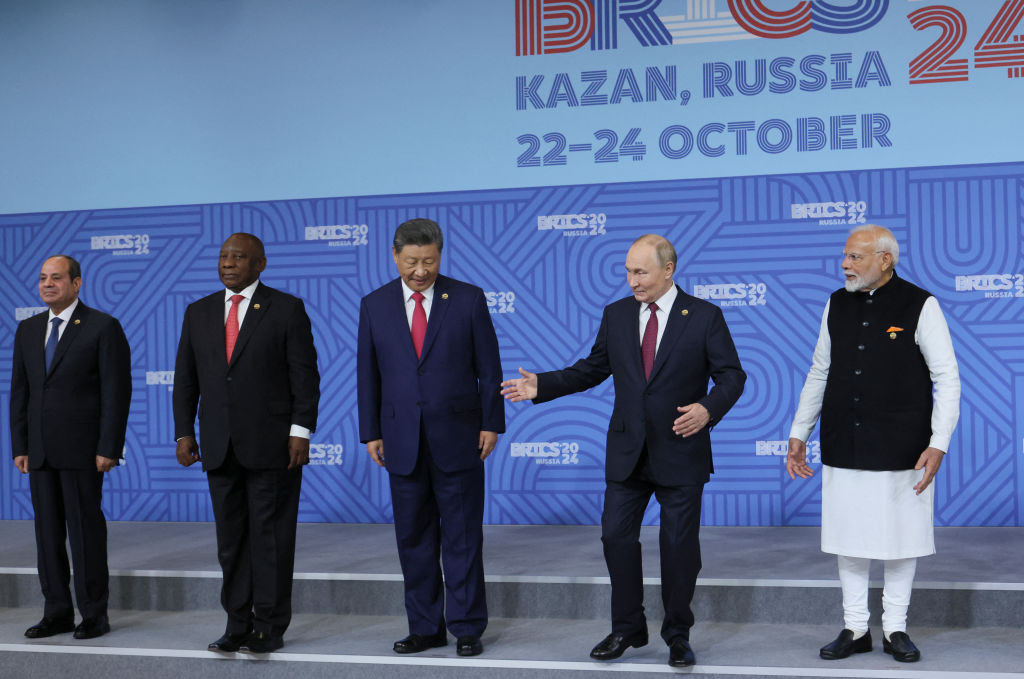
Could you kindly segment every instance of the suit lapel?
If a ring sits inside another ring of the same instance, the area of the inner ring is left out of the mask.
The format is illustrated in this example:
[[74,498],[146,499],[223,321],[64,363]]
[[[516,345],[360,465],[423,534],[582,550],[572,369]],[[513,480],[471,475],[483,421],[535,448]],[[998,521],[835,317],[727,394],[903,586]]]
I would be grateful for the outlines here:
[[67,352],[69,347],[75,340],[81,332],[81,329],[87,320],[89,315],[89,309],[80,300],[57,344],[53,359],[46,374],[49,375],[58,367],[63,357]]
[[640,335],[638,333],[641,303],[633,299],[627,307],[629,310],[629,316],[626,322],[621,324],[625,331],[624,345],[632,348],[629,352],[630,369],[635,371],[643,379],[643,370]]
[[[246,344],[256,331],[257,327],[269,311],[271,300],[271,296],[266,287],[261,282],[257,287],[246,311],[231,357],[229,368],[235,365]],[[225,345],[222,337],[221,345]]]
[[678,285],[676,299],[668,316],[668,321],[656,354],[650,377],[648,381],[652,381],[666,362],[668,357],[671,353],[674,345],[682,334],[689,321],[689,311],[686,307],[687,303],[687,298]]
[[438,334],[450,304],[448,289],[448,278],[439,275],[436,280],[426,332],[421,354],[420,361],[424,360],[428,354]]
[[[27,346],[24,348],[26,365],[37,375],[46,375],[47,369],[45,365],[45,346],[36,339],[27,342]],[[48,329],[48,313],[43,312],[26,321],[31,323],[28,335],[31,338],[47,337]],[[33,365],[37,367],[31,369]]]

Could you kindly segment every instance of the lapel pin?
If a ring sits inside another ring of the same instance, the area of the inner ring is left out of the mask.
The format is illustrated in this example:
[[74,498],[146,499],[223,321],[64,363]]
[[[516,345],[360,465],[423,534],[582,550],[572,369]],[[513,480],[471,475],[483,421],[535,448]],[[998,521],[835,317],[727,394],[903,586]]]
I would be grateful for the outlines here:
[[903,328],[895,326],[890,326],[887,331],[891,340],[895,340],[897,337],[897,333],[903,331]]
[[441,296],[442,299],[448,299],[448,293],[443,293]]
[[257,310],[260,309],[260,305],[261,304],[257,303],[253,305],[253,308]]
[[73,322],[74,325],[78,325],[81,323],[80,319],[75,319]]
[[680,311],[682,316],[687,316],[689,312],[688,309],[684,309]]
[[889,335],[890,339],[895,340],[897,337],[897,333],[895,332],[890,332]]

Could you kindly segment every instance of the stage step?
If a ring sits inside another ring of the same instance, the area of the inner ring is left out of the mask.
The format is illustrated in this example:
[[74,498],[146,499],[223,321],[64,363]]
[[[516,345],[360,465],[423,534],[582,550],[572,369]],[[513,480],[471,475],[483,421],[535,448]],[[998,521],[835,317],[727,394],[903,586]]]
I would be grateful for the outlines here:
[[[680,672],[667,666],[668,651],[652,622],[650,645],[629,651],[620,659],[606,664],[589,660],[588,651],[607,631],[607,622],[575,619],[493,619],[483,638],[486,653],[475,658],[457,658],[453,641],[446,647],[413,656],[398,656],[391,651],[392,641],[405,634],[405,617],[297,614],[281,651],[258,658],[244,654],[216,654],[205,650],[206,644],[220,634],[224,622],[219,612],[112,611],[112,633],[95,641],[77,642],[68,635],[29,642],[20,633],[38,618],[34,609],[0,609],[0,665],[5,679],[34,679],[47,676],[103,677],[116,675],[160,679],[299,677],[304,679],[333,678],[517,679],[600,675],[610,671],[637,678],[661,676]],[[904,679],[1011,679],[1024,677],[1024,633],[1020,629],[992,627],[971,630],[928,627],[914,628],[914,638],[922,650],[922,662],[902,665],[883,653],[877,638],[874,651],[838,661],[819,660],[816,649],[836,635],[836,625],[698,623],[691,634],[699,665],[681,672],[726,677],[862,677]]]

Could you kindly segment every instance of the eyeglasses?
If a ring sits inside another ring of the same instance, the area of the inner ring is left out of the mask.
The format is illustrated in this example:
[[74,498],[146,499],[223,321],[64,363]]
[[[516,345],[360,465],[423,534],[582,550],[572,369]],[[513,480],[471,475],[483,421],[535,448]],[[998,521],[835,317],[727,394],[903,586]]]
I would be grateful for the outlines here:
[[[843,252],[843,258],[844,260],[848,259],[855,264],[860,262],[865,259],[869,255],[852,252],[852,253]],[[886,251],[876,251],[873,253],[868,254],[881,254]]]

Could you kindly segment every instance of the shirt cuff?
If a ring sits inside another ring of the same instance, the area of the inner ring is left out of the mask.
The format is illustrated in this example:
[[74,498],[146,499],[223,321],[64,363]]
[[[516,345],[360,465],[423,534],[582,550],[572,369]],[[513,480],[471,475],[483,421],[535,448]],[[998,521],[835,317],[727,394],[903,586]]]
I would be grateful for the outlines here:
[[303,438],[308,440],[310,437],[310,431],[308,428],[300,426],[292,423],[290,431],[289,436]]

